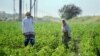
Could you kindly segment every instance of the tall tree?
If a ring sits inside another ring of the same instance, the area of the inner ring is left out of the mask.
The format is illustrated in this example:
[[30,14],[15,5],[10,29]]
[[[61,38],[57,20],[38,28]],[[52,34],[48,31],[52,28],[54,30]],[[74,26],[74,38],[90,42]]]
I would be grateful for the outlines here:
[[74,5],[75,4],[68,4],[70,5],[65,5],[60,9],[59,10],[61,18],[70,19],[80,14],[82,11],[79,7]]

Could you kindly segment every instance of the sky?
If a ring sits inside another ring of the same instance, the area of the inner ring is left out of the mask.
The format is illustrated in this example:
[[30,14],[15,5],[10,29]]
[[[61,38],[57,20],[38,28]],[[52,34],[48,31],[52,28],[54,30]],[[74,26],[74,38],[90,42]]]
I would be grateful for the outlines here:
[[[100,15],[100,9],[99,4],[100,6],[100,0],[38,0],[38,11],[37,9],[38,13],[37,13],[39,17],[46,16],[48,16],[59,17],[59,13],[58,10],[62,8],[64,5],[73,4],[74,4],[82,9],[82,14],[79,16],[89,16]],[[13,0],[0,0],[0,11],[4,11],[8,13],[13,13]],[[29,11],[29,0],[23,0],[23,13],[27,13],[25,12]],[[16,12],[17,14],[19,10],[19,0],[15,0],[15,4]]]

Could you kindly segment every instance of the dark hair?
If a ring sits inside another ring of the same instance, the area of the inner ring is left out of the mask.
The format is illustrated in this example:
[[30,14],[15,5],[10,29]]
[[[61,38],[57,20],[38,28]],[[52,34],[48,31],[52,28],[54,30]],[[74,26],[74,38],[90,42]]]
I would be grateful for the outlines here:
[[31,16],[31,14],[32,13],[28,12],[27,11],[26,16]]

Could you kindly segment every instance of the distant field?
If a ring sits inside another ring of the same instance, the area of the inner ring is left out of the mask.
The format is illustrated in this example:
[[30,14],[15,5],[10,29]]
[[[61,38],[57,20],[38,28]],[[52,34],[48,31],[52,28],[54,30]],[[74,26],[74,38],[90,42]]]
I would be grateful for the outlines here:
[[71,21],[76,22],[100,22],[100,16],[84,16],[82,17],[75,17],[69,21],[73,22]]
[[31,47],[30,45],[26,47],[24,47],[23,40],[24,42],[24,37],[21,32],[21,26],[19,22],[8,22],[0,21],[0,56],[76,56],[74,55],[79,56],[100,56],[100,23],[98,22],[71,22],[69,21],[68,23],[71,29],[71,34],[72,38],[70,42],[69,43],[69,47],[68,49],[64,48],[64,44],[63,46],[61,39],[62,35],[61,28],[61,23],[57,22],[50,22],[46,23],[48,22],[35,23],[35,35],[36,35],[35,39],[35,43],[34,47]]

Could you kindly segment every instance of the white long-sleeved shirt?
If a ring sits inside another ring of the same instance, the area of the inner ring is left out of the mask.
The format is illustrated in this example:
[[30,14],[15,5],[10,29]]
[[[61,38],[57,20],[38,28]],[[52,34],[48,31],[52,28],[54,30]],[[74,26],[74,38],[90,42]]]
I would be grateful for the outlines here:
[[34,20],[30,17],[27,17],[23,19],[22,22],[22,33],[34,32],[33,21]]

